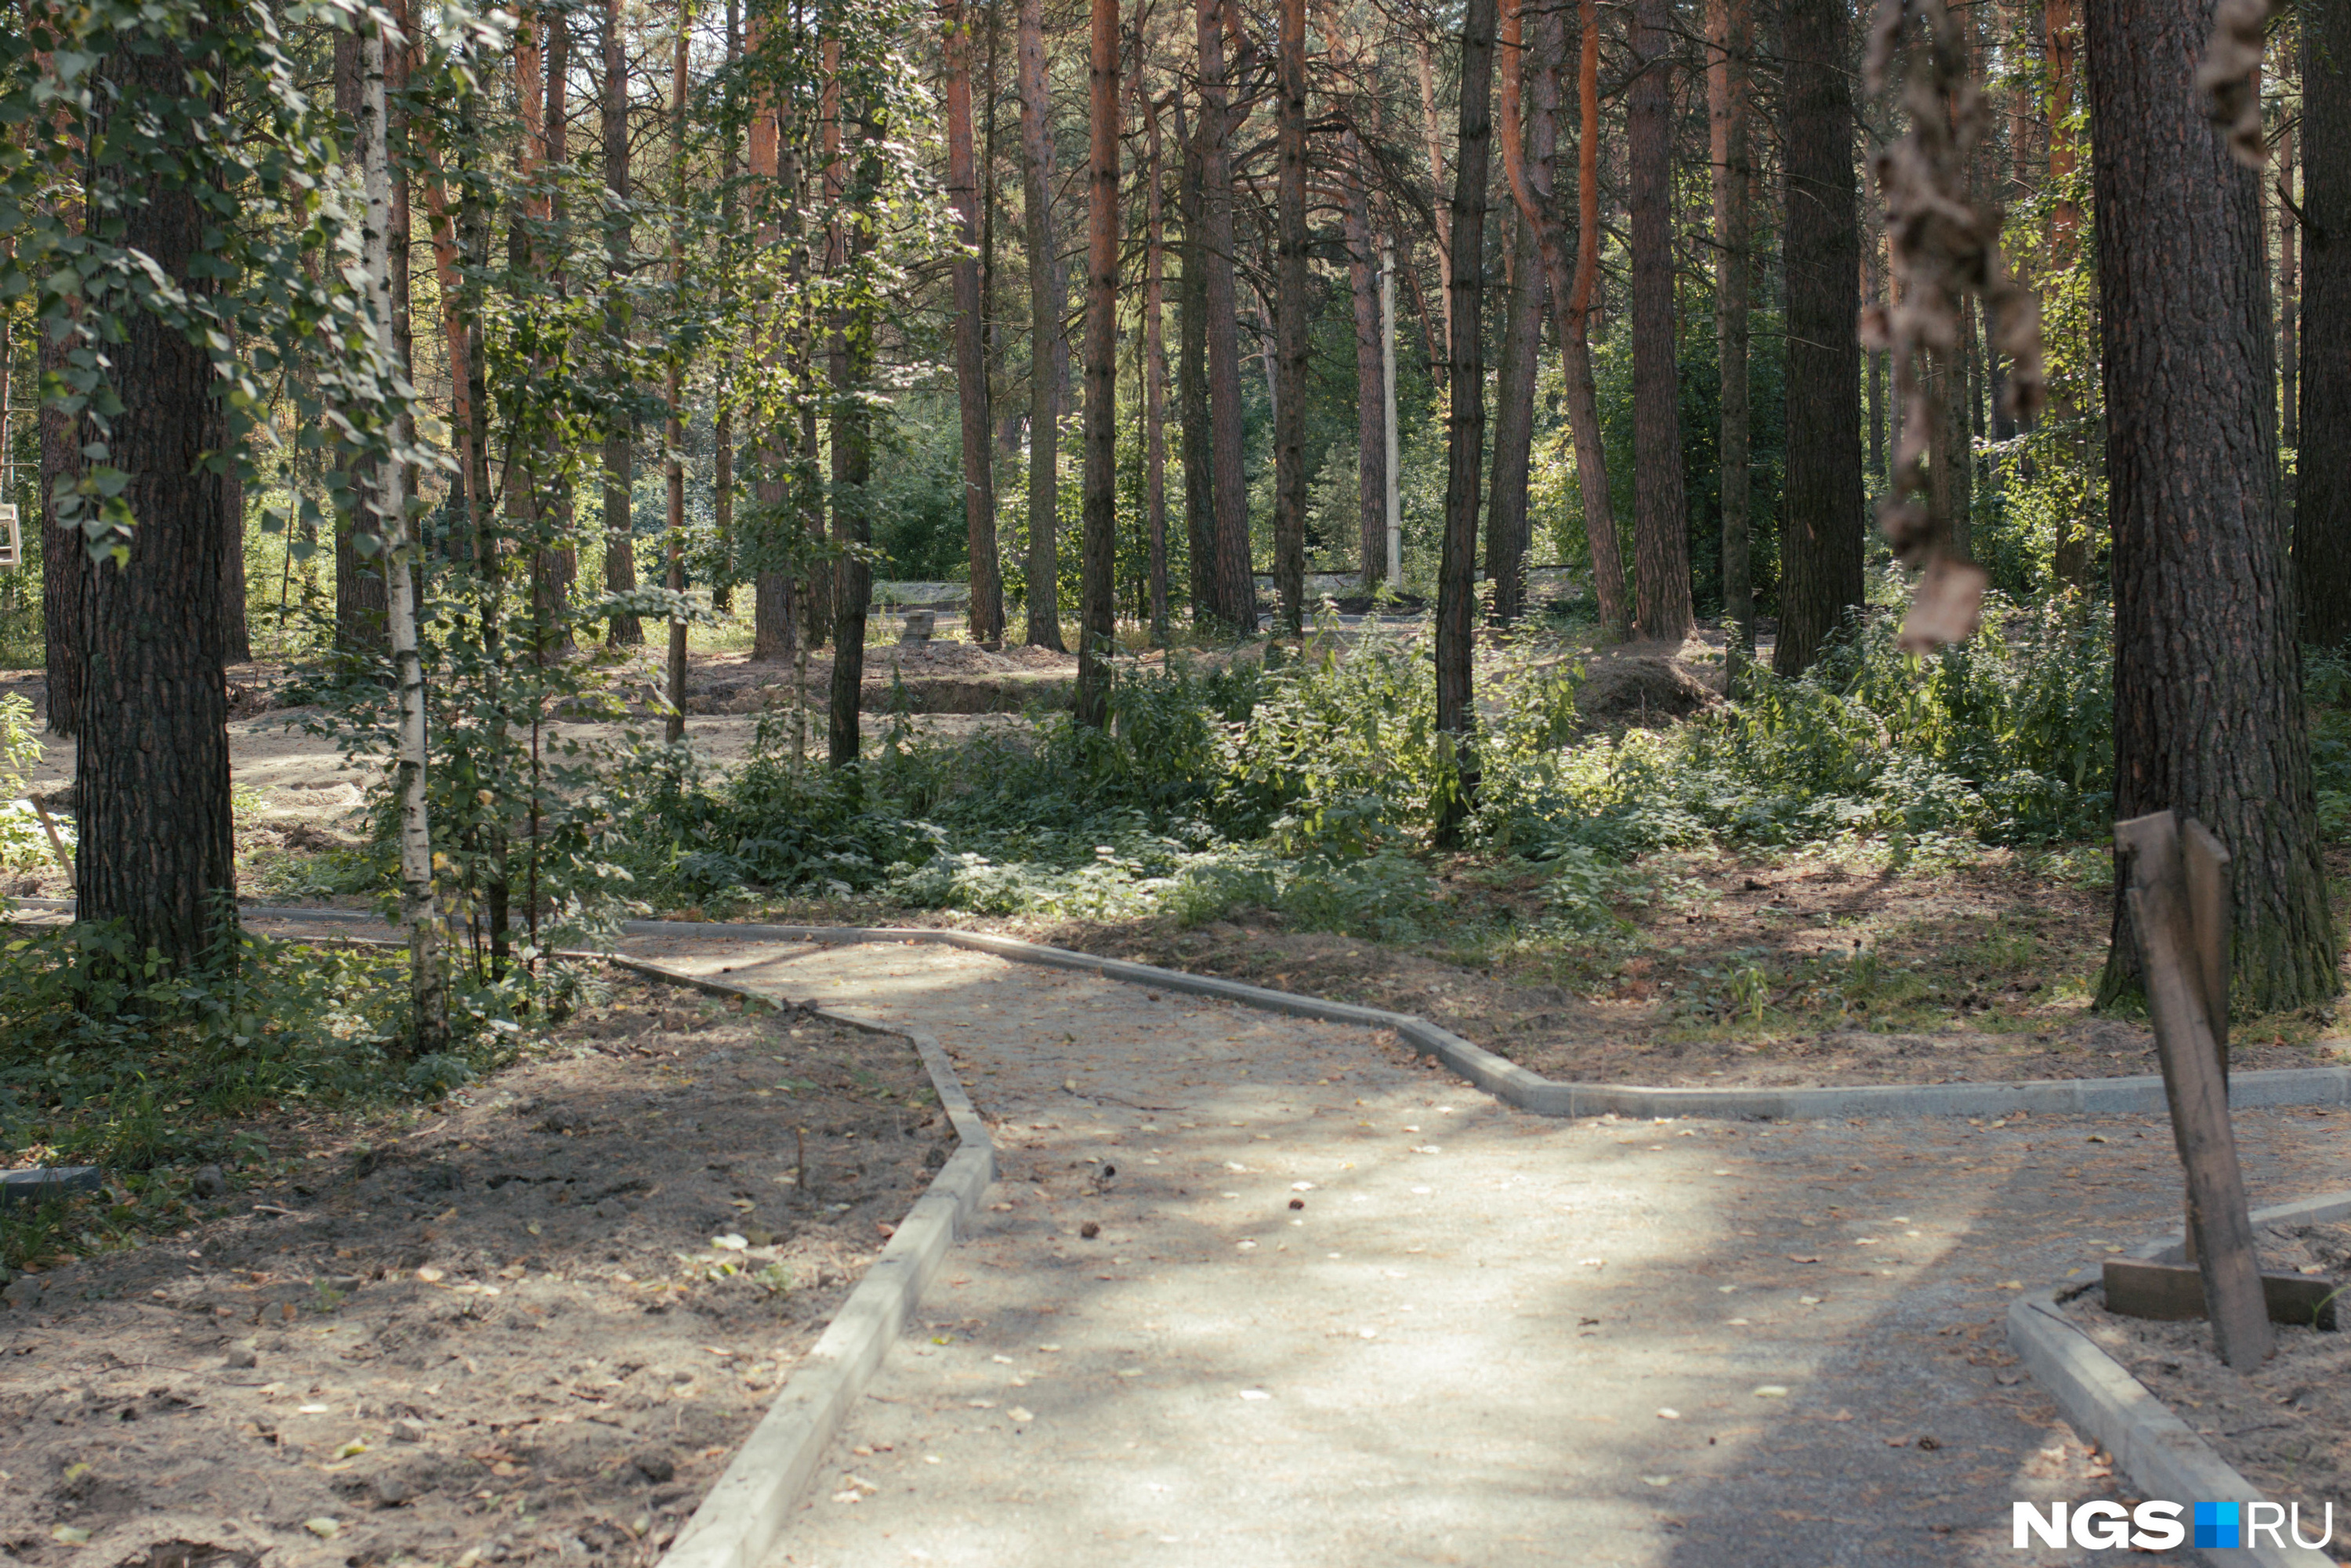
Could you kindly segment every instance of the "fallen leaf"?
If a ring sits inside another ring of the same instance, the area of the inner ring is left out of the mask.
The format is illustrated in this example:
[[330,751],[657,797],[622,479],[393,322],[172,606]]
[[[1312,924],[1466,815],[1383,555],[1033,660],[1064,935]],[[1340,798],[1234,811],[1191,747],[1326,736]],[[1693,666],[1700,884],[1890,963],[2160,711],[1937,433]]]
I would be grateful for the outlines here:
[[1775,1385],[1762,1385],[1753,1388],[1753,1396],[1761,1398],[1782,1398],[1788,1396],[1789,1390],[1786,1386]]
[[1788,1260],[1799,1264],[1817,1264],[1822,1260],[1818,1255],[1801,1255],[1790,1254],[1786,1256]]
[[445,1276],[442,1270],[427,1266],[418,1268],[415,1271],[415,1278],[421,1281],[428,1284],[440,1282]]
[[370,1447],[362,1440],[355,1439],[342,1445],[335,1451],[334,1458],[338,1459],[349,1458],[370,1452]]
[[1238,1398],[1250,1401],[1270,1399],[1271,1396],[1266,1391],[1255,1389],[1239,1390]]
[[330,1518],[319,1517],[304,1521],[304,1528],[323,1539],[334,1539],[340,1535],[342,1528],[338,1521]]
[[1677,1410],[1668,1407],[1657,1409],[1656,1414],[1658,1418],[1670,1421],[1682,1419],[1681,1415]]
[[1035,1420],[1034,1414],[1023,1407],[1016,1406],[1008,1410],[1008,1417],[1017,1423],[1025,1424]]
[[65,1544],[85,1544],[91,1539],[91,1531],[86,1528],[62,1524],[52,1527],[51,1535],[53,1540]]
[[729,1233],[712,1239],[711,1246],[716,1249],[731,1251],[742,1251],[747,1249],[748,1244],[747,1239],[739,1234]]
[[1658,1488],[1663,1488],[1670,1485],[1674,1478],[1667,1476],[1644,1476],[1640,1478],[1645,1484]]

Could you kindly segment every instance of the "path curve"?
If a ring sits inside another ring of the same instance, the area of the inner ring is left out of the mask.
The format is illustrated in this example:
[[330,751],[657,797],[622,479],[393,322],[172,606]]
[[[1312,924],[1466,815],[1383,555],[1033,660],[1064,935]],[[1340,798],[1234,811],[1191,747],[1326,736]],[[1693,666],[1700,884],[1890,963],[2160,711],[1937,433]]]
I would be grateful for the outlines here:
[[[632,954],[936,1034],[996,1134],[1000,1175],[986,1228],[958,1248],[768,1561],[769,1567],[913,1563],[1210,1565],[1552,1563],[1809,1568],[1828,1564],[2090,1563],[2095,1556],[2010,1550],[2011,1500],[2091,1498],[2114,1486],[2002,1349],[2001,1317],[2013,1295],[2162,1226],[2178,1204],[2168,1129],[2155,1117],[1786,1124],[1544,1120],[1504,1106],[1380,1034],[931,946],[758,943],[684,930],[630,940]],[[2320,1108],[2241,1113],[2248,1176],[2264,1200],[2293,1196],[2340,1169],[2351,1116]]]

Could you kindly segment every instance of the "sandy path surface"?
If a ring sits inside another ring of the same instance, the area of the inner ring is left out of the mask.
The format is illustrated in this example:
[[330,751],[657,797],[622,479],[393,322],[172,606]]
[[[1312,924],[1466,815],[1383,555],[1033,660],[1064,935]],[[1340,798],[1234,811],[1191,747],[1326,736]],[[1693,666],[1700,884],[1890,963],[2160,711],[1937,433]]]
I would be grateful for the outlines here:
[[[2120,1482],[2073,1436],[2002,1349],[2002,1316],[2014,1293],[2176,1222],[2179,1186],[2167,1127],[2145,1118],[1793,1124],[1541,1120],[1467,1088],[1377,1036],[936,947],[756,946],[683,934],[631,942],[644,956],[937,1033],[998,1134],[1002,1176],[986,1228],[960,1245],[768,1564],[1199,1564],[1565,1563],[1760,1567],[2093,1563],[2098,1554],[2011,1550],[2011,1501],[2110,1496]],[[2239,1118],[2257,1203],[2342,1185],[2351,1114],[2284,1110]]]

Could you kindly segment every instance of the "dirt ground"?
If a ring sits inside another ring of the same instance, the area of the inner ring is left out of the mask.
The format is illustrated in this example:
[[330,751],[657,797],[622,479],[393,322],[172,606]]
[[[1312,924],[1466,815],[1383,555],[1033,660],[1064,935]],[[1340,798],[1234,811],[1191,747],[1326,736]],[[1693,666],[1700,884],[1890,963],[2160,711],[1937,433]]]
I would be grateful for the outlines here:
[[[2102,1291],[2095,1290],[2066,1307],[2091,1336],[2273,1501],[2303,1501],[2307,1531],[2318,1529],[2317,1508],[2332,1502],[2342,1531],[2351,1521],[2351,1334],[2280,1325],[2275,1355],[2250,1376],[2233,1372],[2212,1354],[2210,1325],[2199,1321],[2159,1322],[2119,1316],[2104,1310]],[[2263,1228],[2256,1238],[2264,1270],[2315,1275],[2351,1292],[2351,1223]]]
[[[1704,1086],[2014,1081],[2158,1072],[2152,1033],[2140,1020],[2089,1011],[2105,940],[2109,894],[1996,852],[1966,867],[1920,875],[1870,873],[1820,860],[1678,859],[1668,894],[1623,911],[1632,929],[1624,938],[1545,952],[1503,950],[1466,964],[1437,944],[1424,950],[1281,928],[1278,917],[1259,913],[1186,930],[1167,923],[961,921],[901,911],[894,924],[961,923],[1086,950],[1420,1015],[1547,1076],[1564,1080]],[[2231,1061],[2241,1071],[2351,1061],[2325,1019],[2258,1019],[2235,1029]],[[1524,895],[1464,873],[1447,891],[1484,904]],[[1765,1006],[1760,1023],[1739,999],[1737,975],[1759,975]]]
[[199,1175],[219,1196],[204,1221],[138,1249],[68,1260],[17,1277],[0,1301],[0,1564],[142,1564],[154,1543],[182,1540],[284,1568],[420,1560],[466,1565],[550,1556],[650,1563],[698,1500],[954,1144],[919,1058],[908,1043],[770,1009],[743,1013],[697,994],[623,979],[541,1051],[420,1117],[296,1119],[265,1129],[283,1163]]

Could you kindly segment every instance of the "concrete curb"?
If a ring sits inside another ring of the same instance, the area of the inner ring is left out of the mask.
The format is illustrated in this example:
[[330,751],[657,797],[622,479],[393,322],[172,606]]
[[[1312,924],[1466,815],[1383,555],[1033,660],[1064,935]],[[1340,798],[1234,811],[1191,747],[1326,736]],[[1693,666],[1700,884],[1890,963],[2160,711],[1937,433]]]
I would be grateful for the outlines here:
[[[2260,1491],[2064,1315],[2058,1302],[2087,1287],[2075,1286],[2039,1291],[2016,1301],[2008,1315],[2009,1340],[2036,1381],[2053,1397],[2071,1426],[2111,1454],[2147,1496],[2172,1500],[2265,1500]],[[2202,1553],[2217,1568],[2243,1564],[2267,1568],[2335,1568],[2335,1560],[2323,1551],[2266,1544]],[[2351,1192],[2259,1209],[2252,1217],[2255,1225],[2325,1222],[2351,1217]],[[2137,1256],[2158,1259],[2179,1249],[2176,1236],[2134,1249]]]
[[[958,1233],[970,1228],[996,1171],[992,1140],[939,1042],[925,1030],[880,1022],[834,1009],[802,1009],[871,1032],[912,1039],[961,1144],[897,1227],[895,1233],[661,1560],[661,1568],[756,1568],[772,1548],[816,1474],[818,1464],[915,1308]],[[715,994],[773,1000],[754,989],[633,957],[580,953],[660,980]]]
[[[1678,1088],[1562,1082],[1544,1078],[1414,1015],[1322,999],[980,933],[942,928],[876,928],[632,920],[622,926],[629,935],[674,936],[698,930],[717,936],[828,944],[930,943],[1238,1003],[1289,1015],[1391,1030],[1422,1053],[1437,1058],[1465,1080],[1513,1105],[1542,1116],[1571,1117],[1612,1113],[1644,1118],[1698,1117],[1791,1121],[1847,1116],[1887,1118],[1935,1115],[1996,1116],[2021,1111],[2040,1114],[2152,1114],[2168,1110],[2160,1075],[1995,1083],[1896,1084],[1784,1089]],[[2351,1103],[2351,1066],[2241,1071],[2231,1077],[2230,1098],[2233,1108]],[[242,913],[262,918],[375,921],[370,912],[251,907]]]

